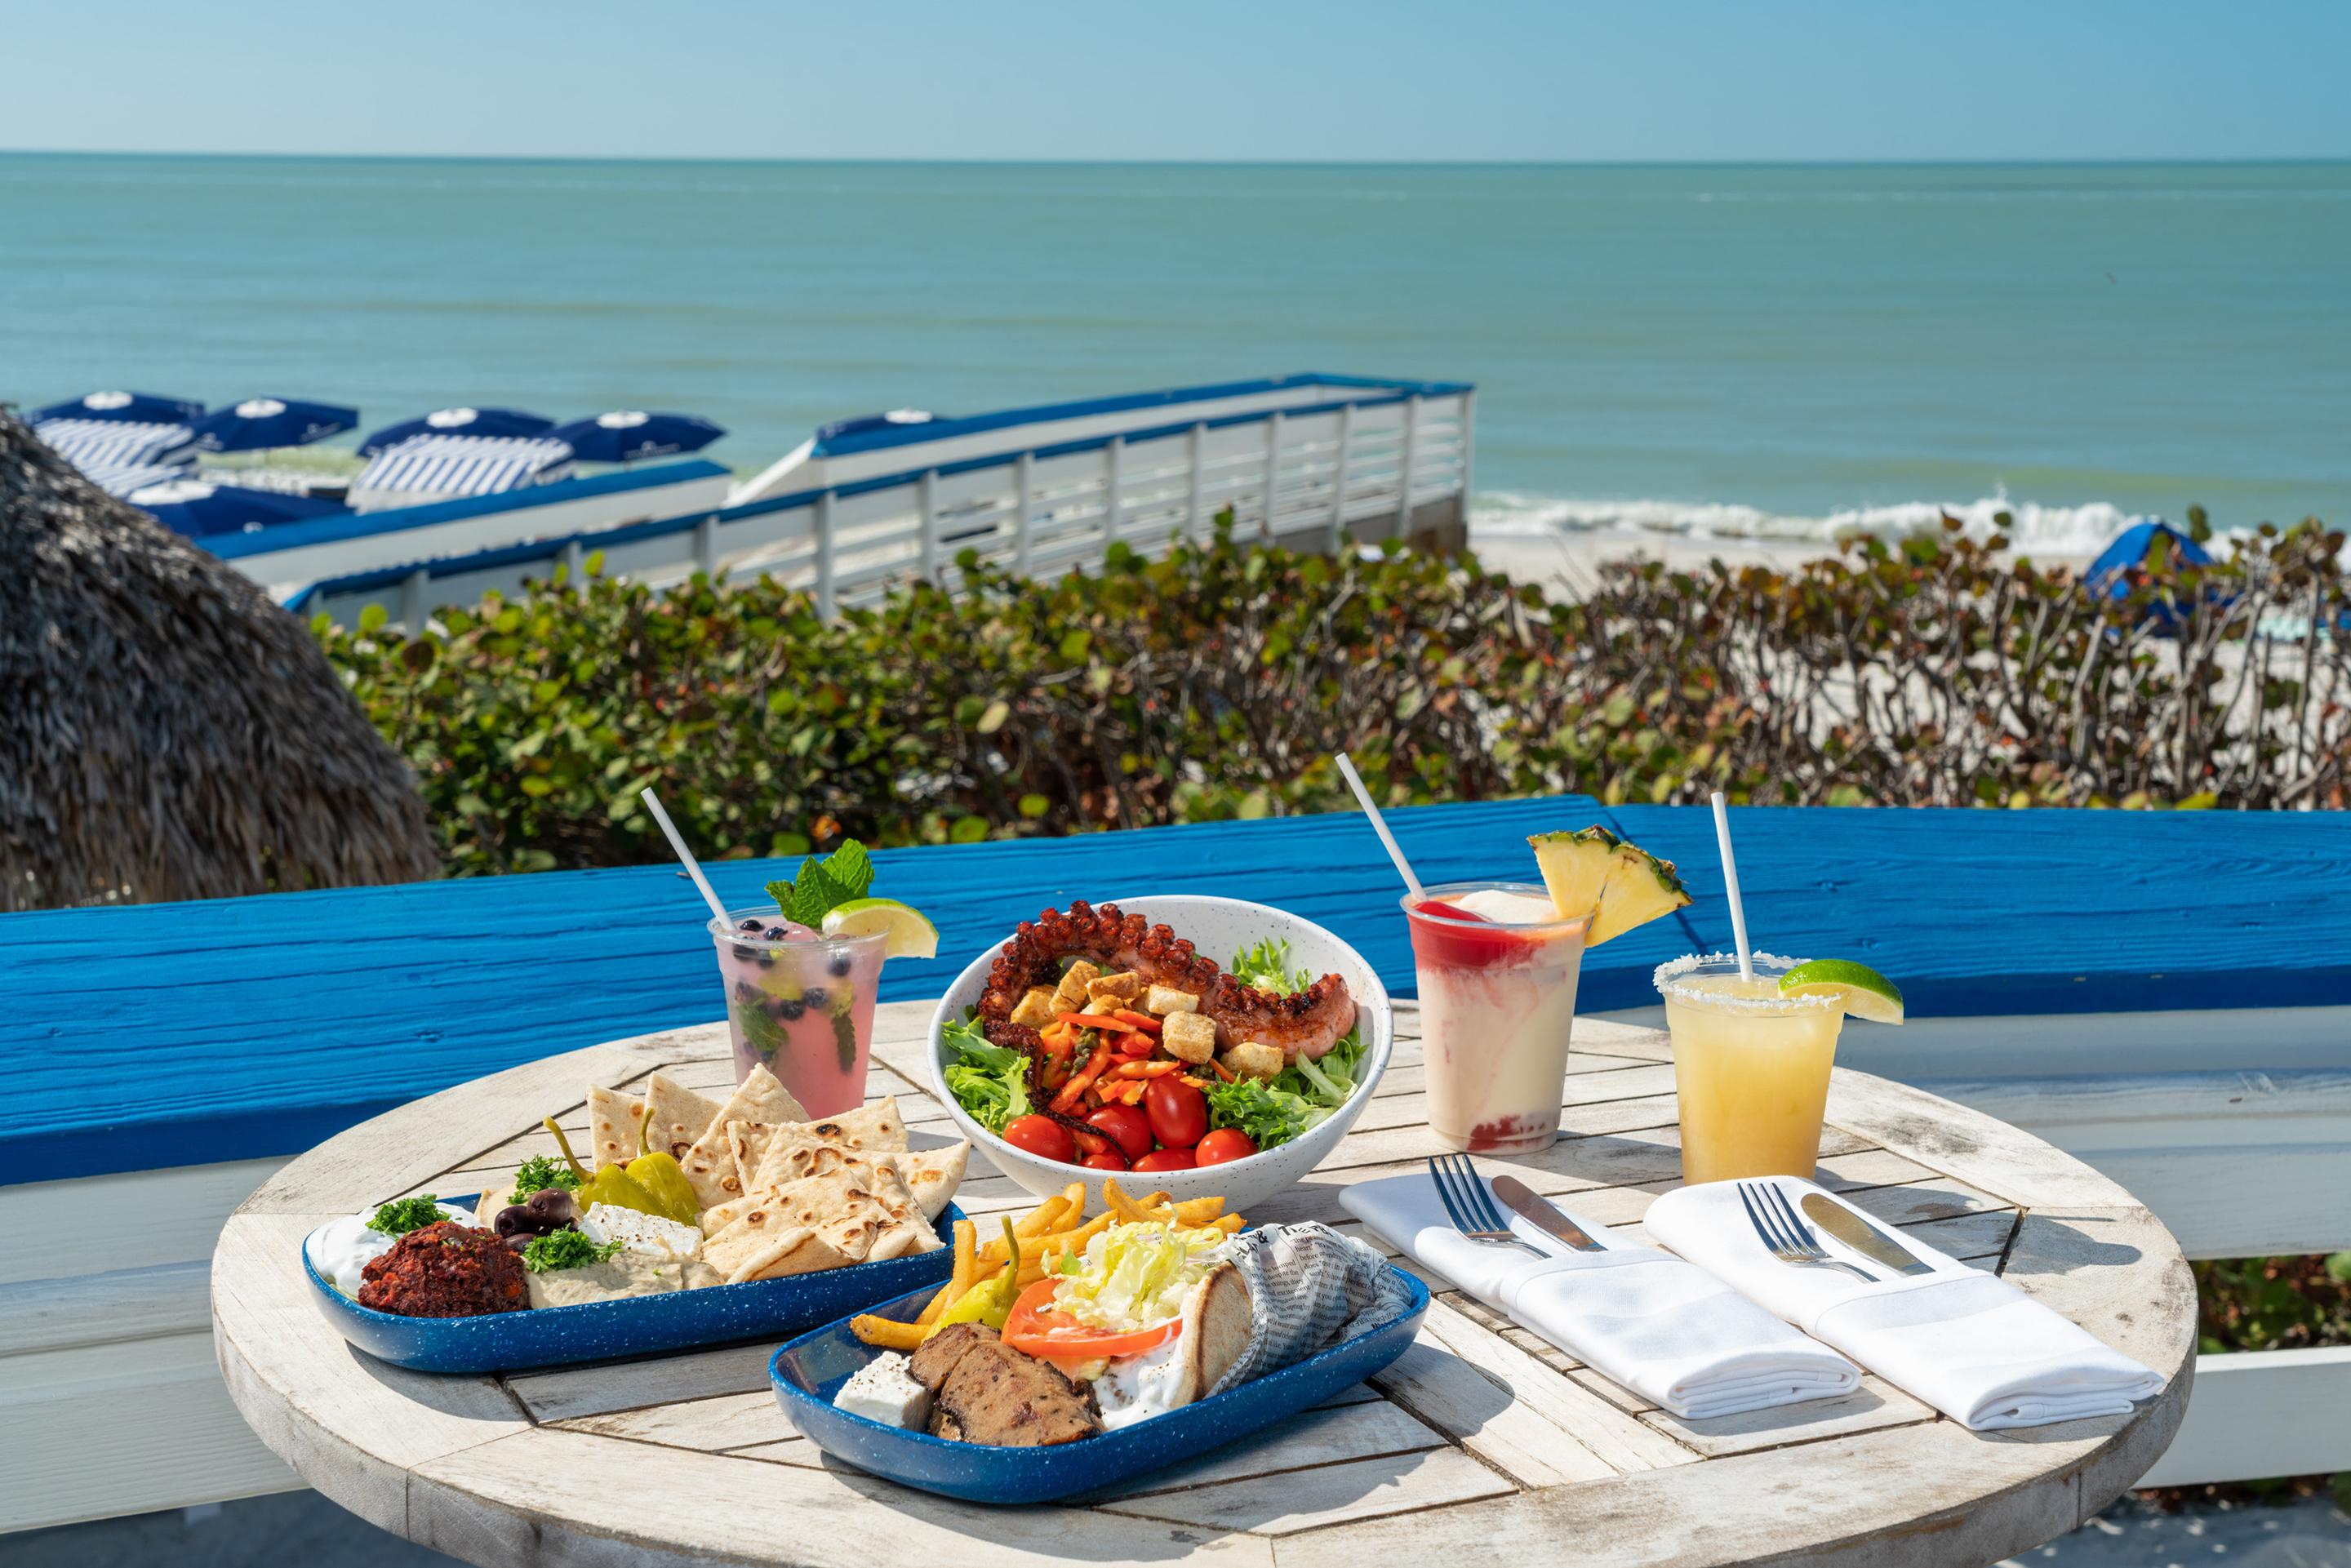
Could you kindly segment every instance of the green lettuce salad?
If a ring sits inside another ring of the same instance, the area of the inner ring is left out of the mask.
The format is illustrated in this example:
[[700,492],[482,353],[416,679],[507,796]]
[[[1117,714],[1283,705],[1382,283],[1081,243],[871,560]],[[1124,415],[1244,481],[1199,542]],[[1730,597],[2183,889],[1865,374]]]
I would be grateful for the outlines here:
[[[1319,1060],[1298,1056],[1270,1082],[1247,1079],[1232,1082],[1211,1082],[1206,1090],[1212,1128],[1234,1127],[1248,1135],[1260,1151],[1292,1140],[1342,1107],[1355,1091],[1365,1047],[1359,1028],[1353,1030]],[[1286,996],[1305,989],[1314,978],[1308,970],[1292,968],[1289,942],[1268,939],[1237,954],[1228,968],[1242,983]]]

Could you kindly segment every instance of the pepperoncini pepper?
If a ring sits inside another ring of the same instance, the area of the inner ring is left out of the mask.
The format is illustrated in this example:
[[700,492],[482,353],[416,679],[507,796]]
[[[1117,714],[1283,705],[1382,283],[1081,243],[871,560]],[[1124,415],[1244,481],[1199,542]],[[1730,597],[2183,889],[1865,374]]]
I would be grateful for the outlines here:
[[[628,1166],[606,1165],[590,1173],[579,1162],[561,1129],[549,1118],[543,1124],[556,1138],[564,1158],[581,1182],[573,1197],[582,1214],[594,1204],[601,1203],[692,1223],[699,1212],[693,1203],[692,1191],[673,1157],[667,1155],[643,1155]],[[649,1183],[663,1182],[656,1160],[664,1163],[685,1195],[686,1206],[683,1215],[676,1210],[672,1197],[658,1192]],[[647,1166],[647,1181],[641,1181],[634,1173],[638,1166]]]
[[1009,1259],[1003,1270],[967,1290],[956,1301],[949,1305],[925,1334],[925,1339],[957,1322],[978,1322],[997,1331],[1003,1330],[1019,1293],[1020,1249],[1019,1237],[1008,1217],[1003,1221]]
[[690,1225],[697,1223],[701,1209],[695,1192],[675,1158],[664,1150],[642,1155],[625,1166],[626,1175],[663,1206],[655,1211],[678,1222]]

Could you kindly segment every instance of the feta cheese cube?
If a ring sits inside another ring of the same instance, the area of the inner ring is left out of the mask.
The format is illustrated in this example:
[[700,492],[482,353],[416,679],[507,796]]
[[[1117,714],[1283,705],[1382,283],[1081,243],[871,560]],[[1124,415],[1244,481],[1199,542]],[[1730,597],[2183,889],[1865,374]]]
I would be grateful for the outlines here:
[[883,1352],[844,1383],[833,1400],[836,1407],[886,1425],[903,1428],[921,1428],[927,1424],[931,1403],[931,1392],[912,1375],[910,1357],[896,1352]]
[[685,1225],[663,1217],[609,1204],[595,1203],[578,1222],[578,1228],[591,1241],[601,1245],[618,1240],[627,1251],[643,1253],[670,1261],[683,1262],[698,1257],[702,1236],[699,1227]]
[[1194,1064],[1207,1063],[1215,1054],[1216,1029],[1213,1021],[1196,1010],[1167,1015],[1163,1022],[1162,1044],[1171,1056]]

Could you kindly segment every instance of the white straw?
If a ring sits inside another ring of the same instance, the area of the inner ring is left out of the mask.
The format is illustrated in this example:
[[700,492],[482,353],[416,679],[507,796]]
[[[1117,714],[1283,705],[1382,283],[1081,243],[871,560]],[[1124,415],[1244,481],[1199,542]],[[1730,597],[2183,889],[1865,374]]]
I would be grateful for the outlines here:
[[1742,980],[1752,981],[1753,974],[1750,951],[1727,815],[1724,792],[1718,790],[1712,793],[1711,801],[1719,852],[1729,902],[1738,960]]
[[641,797],[650,810],[716,920],[723,925],[726,921],[727,913],[670,818],[652,789],[648,787],[641,789]]
[[1415,904],[1420,903],[1424,897],[1422,887],[1347,755],[1343,752],[1335,755],[1337,765],[1370,821],[1405,883]]

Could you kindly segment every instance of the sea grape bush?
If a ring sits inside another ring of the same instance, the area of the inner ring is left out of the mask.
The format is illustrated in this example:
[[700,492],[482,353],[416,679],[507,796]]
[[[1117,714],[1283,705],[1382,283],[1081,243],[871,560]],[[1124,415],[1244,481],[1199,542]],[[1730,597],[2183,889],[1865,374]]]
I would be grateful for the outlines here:
[[695,842],[731,856],[795,853],[852,835],[878,844],[968,840],[1340,809],[1347,797],[1328,758],[1344,747],[1395,802],[1583,791],[1614,801],[1693,802],[1716,788],[1756,803],[2342,807],[2351,741],[2343,536],[2310,523],[2244,538],[2228,562],[2190,568],[2163,550],[2105,591],[1947,531],[1895,544],[1855,540],[1835,557],[1790,570],[1615,564],[1566,600],[1458,560],[1401,552],[1332,559],[1215,536],[1150,560],[1122,550],[1099,572],[1026,581],[963,556],[944,585],[911,584],[824,623],[805,594],[767,581],[653,590],[594,575],[442,613],[418,635],[392,633],[378,614],[316,632],[377,727],[413,761],[455,874],[642,862],[664,853],[635,796],[653,783]]

